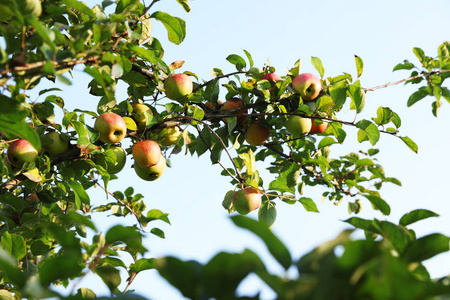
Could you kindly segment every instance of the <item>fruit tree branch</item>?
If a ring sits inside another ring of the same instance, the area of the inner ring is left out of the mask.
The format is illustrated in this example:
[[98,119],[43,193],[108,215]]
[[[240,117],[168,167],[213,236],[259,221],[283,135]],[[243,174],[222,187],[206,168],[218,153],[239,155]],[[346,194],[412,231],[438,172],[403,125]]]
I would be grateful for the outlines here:
[[399,84],[407,81],[416,79],[422,77],[429,77],[432,75],[438,74],[441,73],[445,73],[450,72],[450,70],[438,70],[440,71],[436,71],[428,73],[422,73],[415,76],[407,77],[409,78],[404,79],[394,82],[392,82],[382,85],[371,88],[366,88],[362,89],[366,92],[367,91],[373,91],[378,89],[385,88],[390,86]]

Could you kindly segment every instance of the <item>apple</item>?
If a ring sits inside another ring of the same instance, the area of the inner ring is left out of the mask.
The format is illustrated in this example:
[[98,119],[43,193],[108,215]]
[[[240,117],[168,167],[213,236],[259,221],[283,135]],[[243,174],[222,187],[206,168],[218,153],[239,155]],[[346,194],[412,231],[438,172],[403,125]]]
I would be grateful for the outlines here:
[[160,158],[158,163],[157,164],[150,167],[140,167],[139,164],[135,163],[134,166],[135,171],[138,176],[142,179],[148,181],[153,181],[159,178],[163,173],[165,169],[166,165],[166,160],[164,156],[160,152]]
[[68,151],[68,142],[63,139],[60,133],[56,132],[51,132],[44,135],[49,138],[48,139],[49,143],[43,145],[44,150],[49,154],[51,158],[62,154]]
[[132,105],[133,110],[131,114],[132,119],[136,122],[138,129],[143,129],[146,127],[147,121],[146,113],[153,115],[153,113],[149,107],[147,105],[139,103],[136,103]]
[[299,93],[303,101],[308,101],[316,98],[320,94],[321,88],[321,83],[318,77],[311,73],[302,73],[295,77],[292,82],[292,88],[298,93]]
[[247,187],[237,192],[233,195],[232,202],[235,209],[239,214],[246,215],[250,212],[259,208],[261,204],[261,196],[259,192],[256,188],[252,187]]
[[26,197],[25,200],[29,202],[31,204],[35,204],[40,202],[40,200],[37,195],[36,193],[32,193]]
[[275,84],[278,80],[279,81],[283,79],[278,75],[274,73],[267,73],[269,74],[264,74],[261,78],[261,80],[268,80],[271,84]]
[[145,168],[153,166],[157,164],[162,156],[160,147],[158,143],[152,140],[144,140],[146,141],[141,141],[135,144],[132,149],[132,154],[135,161],[141,168]]
[[38,17],[40,16],[42,12],[42,8],[41,1],[39,0],[20,0],[16,2],[19,4],[20,9],[22,13],[32,15],[36,17]]
[[7,157],[10,164],[15,167],[21,168],[25,162],[33,162],[37,159],[38,155],[38,151],[31,145],[31,143],[24,139],[20,139],[11,143],[8,148],[7,153]]
[[99,140],[105,143],[110,144],[118,143],[122,141],[126,136],[127,130],[126,124],[124,120],[120,115],[110,112],[111,113],[104,113],[99,116],[96,120],[94,125],[94,129],[100,133]]
[[311,130],[310,128],[309,134],[312,134],[323,133],[326,129],[328,125],[328,122],[324,121],[322,123],[318,124],[315,123],[315,119],[312,123]]
[[[221,110],[225,112],[239,107],[244,105],[243,101],[241,99],[237,98],[231,98],[227,100],[226,101],[222,106]],[[237,122],[238,124],[243,122],[245,120],[246,116],[239,116],[241,117],[237,117]],[[243,109],[233,113],[237,114],[247,114],[248,110],[247,109]],[[227,123],[227,119],[225,118],[223,118],[223,120],[226,124]]]
[[310,132],[312,126],[312,122],[310,118],[304,118],[300,116],[296,115],[292,115],[288,117],[288,118],[285,125],[287,131],[293,135],[304,135]]
[[109,162],[111,161],[106,160],[106,165],[108,173],[112,174],[116,174],[120,172],[124,167],[126,163],[126,154],[125,150],[121,147],[117,145],[112,145],[105,153],[104,155],[114,159],[114,162]]
[[209,101],[206,102],[205,105],[210,108],[216,110],[214,109],[218,109],[218,107],[220,107],[223,103],[223,101],[219,100],[217,100],[217,104],[215,105],[214,105]]
[[178,73],[167,77],[164,81],[164,88],[166,95],[169,99],[176,100],[186,96],[192,93],[193,89],[193,85],[192,81],[188,75],[182,73]]
[[174,145],[178,142],[181,137],[183,132],[176,126],[175,127],[171,127],[167,128],[167,133],[164,139],[164,140],[161,141],[161,145],[164,146],[170,146]]
[[248,127],[245,134],[245,139],[247,143],[254,146],[258,146],[263,145],[269,136],[270,132],[269,128],[266,127],[262,125],[257,122],[252,122]]

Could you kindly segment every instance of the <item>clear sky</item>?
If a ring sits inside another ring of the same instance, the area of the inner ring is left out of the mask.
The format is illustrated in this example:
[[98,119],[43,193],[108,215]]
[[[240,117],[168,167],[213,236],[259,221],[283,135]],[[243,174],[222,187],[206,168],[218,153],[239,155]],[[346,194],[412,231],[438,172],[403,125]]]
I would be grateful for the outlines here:
[[[361,81],[363,87],[371,87],[408,77],[408,72],[392,72],[393,67],[405,59],[417,62],[411,48],[420,46],[428,56],[437,56],[437,46],[448,39],[450,2],[446,0],[424,1],[305,1],[231,0],[225,1],[191,0],[191,13],[186,13],[175,0],[163,0],[154,5],[154,10],[162,10],[187,21],[187,38],[178,46],[168,43],[164,26],[153,20],[153,35],[161,41],[166,50],[165,61],[186,60],[182,71],[192,71],[205,80],[211,79],[210,70],[215,66],[229,73],[235,69],[225,59],[230,54],[244,55],[243,48],[251,53],[256,66],[261,67],[269,60],[281,76],[300,58],[303,63],[302,72],[316,72],[310,62],[311,56],[319,57],[323,63],[326,76],[335,76],[347,72],[356,77],[354,53],[364,60],[364,70]],[[126,169],[119,174],[120,179],[110,183],[110,190],[123,190],[130,185],[145,196],[147,206],[168,213],[172,224],[153,223],[165,231],[166,239],[147,234],[145,244],[150,250],[149,257],[172,255],[186,260],[191,259],[206,262],[220,251],[240,252],[248,247],[261,256],[272,272],[282,274],[283,270],[270,256],[262,243],[249,233],[233,226],[221,204],[226,191],[233,189],[228,178],[220,175],[221,169],[218,165],[211,166],[209,155],[199,158],[180,154],[171,157],[172,165],[156,182],[140,181],[131,168],[131,158],[127,163]],[[376,146],[381,150],[377,160],[385,167],[387,176],[399,178],[403,184],[402,188],[387,183],[380,192],[392,207],[392,214],[386,217],[372,210],[369,203],[362,199],[364,208],[359,217],[384,219],[397,222],[402,215],[416,208],[426,208],[439,213],[441,217],[423,221],[413,226],[418,236],[438,232],[450,235],[450,198],[448,192],[450,163],[446,156],[450,145],[450,103],[444,103],[438,119],[431,115],[431,98],[420,102],[410,108],[406,107],[407,99],[417,86],[398,85],[366,94],[366,110],[361,117],[368,118],[375,116],[378,106],[388,106],[402,117],[401,135],[409,135],[419,146],[419,155],[410,151],[400,139],[384,135]],[[349,218],[346,199],[339,207],[327,202],[321,203],[322,187],[305,190],[305,196],[313,198],[318,206],[319,214],[306,212],[300,204],[290,205],[278,201],[278,218],[273,230],[288,246],[295,260],[321,243],[332,238],[348,226],[341,221]],[[155,271],[147,271],[137,276],[131,288],[151,299],[184,299],[180,294],[165,283]],[[90,78],[75,70],[73,84],[61,93],[69,110],[79,108],[95,110],[96,98],[90,96],[86,88]],[[359,144],[356,140],[355,131],[350,128],[344,145],[332,147],[331,155],[335,156],[372,148],[368,143]],[[264,299],[274,298],[273,292],[252,276],[238,289],[242,295],[253,295],[260,290]],[[433,277],[449,275],[450,257],[448,253],[425,263]],[[92,275],[77,284],[103,292],[107,291]],[[96,224],[102,231],[122,221],[113,217],[100,217]],[[89,192],[94,203],[106,203],[104,193],[99,189]],[[267,188],[271,178],[261,163],[260,170]],[[344,111],[337,116],[345,120],[353,120],[354,112]],[[126,90],[118,88],[117,98],[120,102],[126,98]],[[134,225],[134,219],[130,216],[125,223]],[[86,1],[91,8],[95,1]],[[254,212],[249,215],[256,218],[258,213]],[[223,162],[229,167],[229,163],[224,157]],[[293,270],[289,276],[296,276]]]

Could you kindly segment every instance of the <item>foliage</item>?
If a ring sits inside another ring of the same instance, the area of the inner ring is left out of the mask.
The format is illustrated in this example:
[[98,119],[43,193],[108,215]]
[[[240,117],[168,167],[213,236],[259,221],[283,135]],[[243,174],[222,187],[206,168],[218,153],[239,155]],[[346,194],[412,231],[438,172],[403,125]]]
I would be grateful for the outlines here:
[[[349,214],[358,214],[363,198],[384,215],[390,215],[390,207],[379,191],[385,183],[401,184],[398,179],[387,176],[375,157],[380,150],[375,147],[382,134],[398,137],[415,153],[419,148],[407,135],[400,135],[401,120],[399,115],[387,107],[379,107],[371,119],[359,118],[365,107],[366,93],[392,84],[366,89],[350,73],[324,78],[324,67],[319,57],[311,57],[311,62],[321,77],[321,94],[313,101],[305,101],[292,88],[291,82],[301,71],[300,59],[277,83],[262,79],[263,75],[276,72],[273,66],[256,67],[250,53],[244,50],[245,55],[231,54],[226,59],[237,71],[226,74],[216,66],[212,79],[202,82],[194,72],[183,72],[195,79],[193,92],[172,102],[165,97],[164,80],[183,66],[184,61],[164,62],[164,47],[152,33],[152,21],[161,22],[167,30],[169,41],[179,45],[186,36],[185,21],[165,12],[153,11],[156,0],[147,6],[136,0],[105,1],[91,8],[78,0],[48,0],[33,2],[34,7],[41,5],[43,10],[29,9],[18,1],[6,0],[0,4],[0,79],[2,108],[0,115],[2,184],[0,193],[1,217],[0,278],[1,296],[9,299],[55,297],[64,298],[52,289],[53,284],[66,286],[92,272],[100,277],[113,295],[120,299],[141,299],[127,291],[135,277],[144,270],[155,269],[187,297],[197,299],[208,297],[234,298],[237,286],[249,273],[255,273],[276,292],[281,299],[364,298],[421,299],[450,293],[448,281],[431,279],[421,261],[448,250],[449,238],[440,234],[433,234],[418,238],[406,225],[436,215],[430,211],[417,210],[405,215],[398,225],[385,221],[350,218],[346,222],[366,233],[366,239],[351,239],[349,230],[294,262],[284,244],[268,229],[276,220],[276,203],[301,204],[306,211],[319,212],[313,199],[303,196],[311,186],[324,188],[323,197],[338,205],[348,199]],[[230,217],[237,226],[248,229],[262,239],[275,259],[286,269],[296,266],[300,275],[293,280],[270,275],[258,256],[250,250],[235,254],[221,252],[205,265],[192,261],[185,262],[173,257],[147,258],[148,250],[142,245],[143,229],[149,227],[151,233],[163,238],[165,233],[152,224],[157,220],[169,223],[168,215],[157,209],[145,207],[143,196],[130,187],[123,191],[109,192],[109,183],[121,177],[108,170],[108,163],[115,163],[117,157],[108,150],[111,146],[98,140],[99,136],[90,121],[105,112],[114,112],[125,119],[130,146],[126,151],[130,158],[133,145],[142,140],[153,140],[159,143],[166,158],[188,152],[192,156],[209,155],[212,163],[223,167],[222,175],[230,177],[232,190],[226,194],[222,204],[229,213],[234,212],[231,199],[236,190],[251,186],[259,190],[263,200],[258,212],[259,221],[239,216]],[[409,106],[425,97],[434,95],[433,114],[437,115],[442,97],[450,102],[450,93],[443,83],[449,73],[450,46],[446,41],[438,49],[438,58],[427,57],[418,47],[413,50],[423,67],[401,82],[417,84],[424,80],[428,83],[408,99]],[[97,111],[88,111],[81,107],[69,112],[63,99],[56,95],[60,88],[40,89],[41,80],[71,84],[74,68],[92,76],[88,93],[98,97]],[[28,140],[40,153],[37,160],[12,167],[6,157],[8,145],[19,138]],[[285,129],[286,119],[290,114],[329,124],[323,133],[294,136]],[[117,217],[134,216],[136,226],[117,225],[103,233],[98,231],[91,216],[106,211]],[[332,158],[331,149],[347,140],[346,128],[356,128],[358,141],[370,148]],[[255,120],[271,130],[269,138],[262,146],[252,146],[245,143],[246,127]],[[43,150],[53,144],[44,134],[57,131],[69,145],[67,152],[54,156]],[[113,201],[94,207],[87,191],[95,186],[100,186]],[[132,104],[145,103],[151,111],[143,113],[145,126],[138,128]],[[268,171],[276,176],[266,184],[256,168],[256,161],[265,162]],[[229,110],[223,110],[219,95],[225,100],[238,97],[245,105]],[[118,82],[127,85],[128,99],[117,99],[115,93]],[[339,111],[354,110],[355,120],[351,122],[339,120]],[[70,299],[95,297],[94,291],[79,289]],[[182,133],[173,143],[167,143],[171,128],[179,128]],[[357,78],[363,74],[363,59],[355,55]],[[122,269],[126,270],[128,283],[124,291],[119,290]],[[417,69],[412,63],[405,61],[393,69]],[[37,88],[42,101],[30,99],[28,92]],[[54,122],[55,108],[64,113],[61,124]],[[191,9],[187,0],[177,0],[187,13]],[[127,252],[134,262],[127,264],[121,258]],[[87,235],[87,227],[96,233],[92,236]],[[227,168],[223,158],[232,166]]]

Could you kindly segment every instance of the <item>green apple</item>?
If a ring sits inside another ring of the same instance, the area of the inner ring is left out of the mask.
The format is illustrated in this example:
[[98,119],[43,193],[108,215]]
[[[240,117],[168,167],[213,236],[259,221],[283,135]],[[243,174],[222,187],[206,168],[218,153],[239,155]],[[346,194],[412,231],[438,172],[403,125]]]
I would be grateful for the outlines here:
[[288,118],[285,125],[287,131],[293,135],[297,136],[306,134],[310,131],[312,126],[312,122],[310,118],[304,118],[300,116],[296,115],[292,115],[288,117]]
[[171,146],[176,144],[181,137],[183,133],[176,125],[175,127],[171,127],[167,128],[167,133],[165,137],[161,142],[160,144],[163,146]]
[[269,136],[270,132],[269,128],[266,127],[262,125],[257,122],[252,122],[248,127],[245,134],[245,139],[247,143],[254,146],[258,146],[263,145]]
[[235,209],[239,214],[246,215],[250,212],[259,208],[261,204],[261,196],[259,192],[256,188],[252,187],[247,187],[237,192],[233,195],[232,202]]
[[164,80],[164,88],[166,95],[169,99],[176,100],[185,97],[193,92],[193,85],[192,81],[188,75],[182,73],[178,73],[170,76]]
[[20,139],[11,143],[8,148],[7,153],[7,157],[10,164],[18,168],[21,168],[25,162],[33,162],[37,159],[38,155],[38,151],[31,145],[31,143],[24,139]]
[[106,156],[113,160],[113,162],[106,160],[106,166],[108,173],[112,174],[116,174],[120,172],[124,167],[126,163],[126,153],[124,149],[120,146],[116,145],[112,145],[106,152],[105,150],[104,156]]
[[164,156],[160,153],[161,158],[160,158],[158,163],[156,165],[149,167],[140,167],[139,164],[135,163],[134,166],[135,171],[138,176],[142,179],[148,181],[153,181],[159,178],[163,173],[165,169],[166,165],[166,160]]
[[127,130],[126,124],[124,120],[121,116],[111,112],[109,113],[104,113],[99,116],[96,120],[94,125],[94,129],[98,131],[100,135],[99,136],[99,140],[105,143],[110,144],[118,143],[122,141],[126,136]]
[[27,14],[32,15],[36,17],[39,17],[42,13],[42,8],[41,1],[39,0],[18,0],[17,2],[19,5],[20,9],[23,14]]
[[131,114],[132,119],[136,122],[138,129],[144,129],[146,126],[147,122],[147,118],[146,113],[153,115],[152,111],[151,110],[147,105],[139,103],[137,103],[132,105],[133,110]]
[[68,142],[63,139],[60,133],[56,132],[50,132],[45,135],[46,139],[48,142],[43,145],[44,150],[49,154],[51,158],[62,154],[68,151]]
[[299,93],[303,101],[309,101],[316,98],[320,94],[321,88],[321,83],[318,77],[311,73],[302,73],[295,77],[292,82],[292,88],[298,93]]
[[132,149],[132,154],[135,161],[141,168],[145,168],[153,166],[158,163],[162,156],[160,147],[158,143],[152,140],[144,140],[146,141],[141,141],[135,144]]

